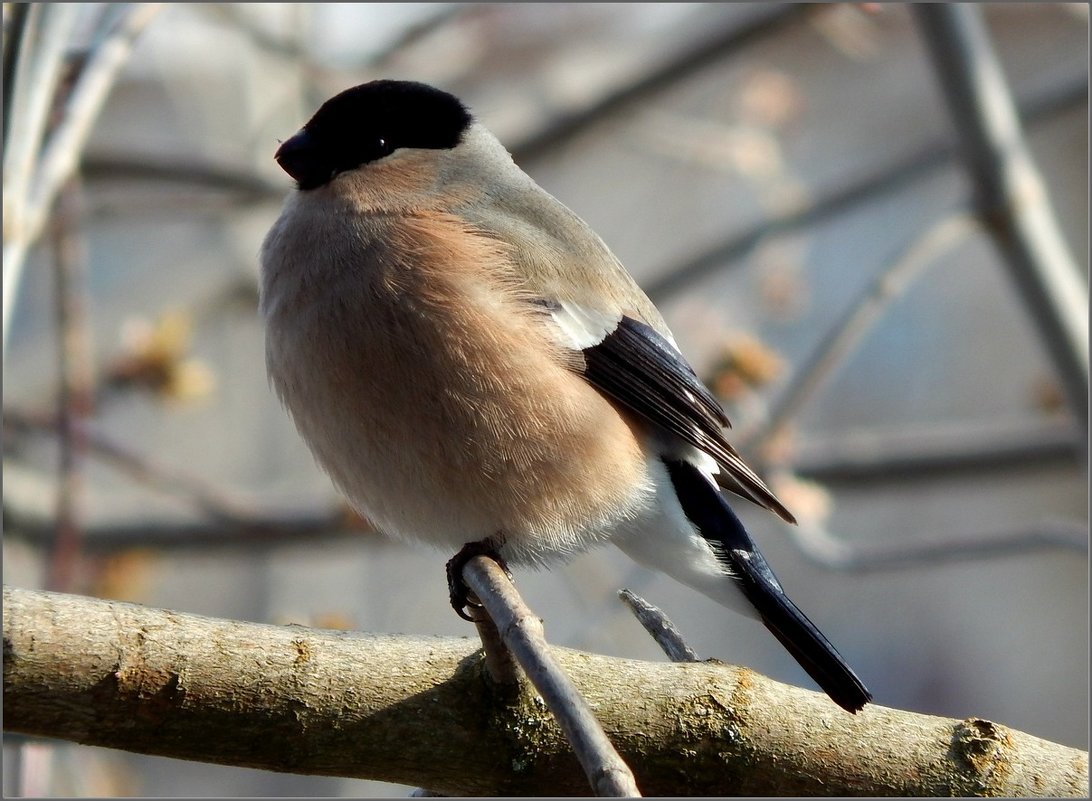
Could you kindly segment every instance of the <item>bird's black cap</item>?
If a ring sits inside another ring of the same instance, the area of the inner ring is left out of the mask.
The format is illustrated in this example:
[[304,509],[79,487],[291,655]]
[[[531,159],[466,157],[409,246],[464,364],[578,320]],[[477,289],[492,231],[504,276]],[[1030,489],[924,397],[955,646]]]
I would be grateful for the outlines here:
[[401,148],[451,149],[459,143],[472,118],[467,108],[453,95],[422,83],[406,81],[377,80],[348,89],[326,101],[299,132],[280,146],[275,157],[280,166],[296,180],[299,190],[311,190],[323,186],[340,173],[380,159]]

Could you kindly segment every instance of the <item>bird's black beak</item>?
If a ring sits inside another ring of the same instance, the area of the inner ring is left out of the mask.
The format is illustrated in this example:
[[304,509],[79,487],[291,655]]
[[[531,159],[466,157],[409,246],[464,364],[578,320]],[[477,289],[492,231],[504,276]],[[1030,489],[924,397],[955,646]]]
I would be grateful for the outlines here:
[[297,182],[298,187],[302,190],[317,188],[329,180],[332,172],[324,166],[315,146],[313,138],[306,129],[303,129],[281,144],[274,156],[279,166]]
[[302,130],[281,144],[274,156],[279,166],[298,182],[306,172],[306,166],[310,159],[311,144],[309,135],[306,130]]

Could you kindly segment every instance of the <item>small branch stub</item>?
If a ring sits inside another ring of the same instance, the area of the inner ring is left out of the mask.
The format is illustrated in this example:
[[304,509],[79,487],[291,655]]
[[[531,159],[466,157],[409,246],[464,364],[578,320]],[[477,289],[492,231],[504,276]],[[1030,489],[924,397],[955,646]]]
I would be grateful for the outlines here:
[[698,655],[687,645],[680,632],[659,608],[649,603],[639,596],[627,589],[622,589],[618,595],[630,609],[636,618],[657,643],[672,662],[700,662]]

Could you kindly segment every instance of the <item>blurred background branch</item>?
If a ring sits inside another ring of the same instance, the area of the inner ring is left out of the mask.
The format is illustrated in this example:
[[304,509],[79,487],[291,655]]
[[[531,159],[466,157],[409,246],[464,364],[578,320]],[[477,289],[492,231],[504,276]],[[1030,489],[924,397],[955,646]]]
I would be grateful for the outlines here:
[[79,180],[73,177],[61,188],[52,220],[52,233],[56,280],[56,317],[58,349],[59,389],[57,420],[60,451],[57,500],[55,512],[56,525],[47,584],[48,589],[64,591],[71,589],[80,554],[83,522],[81,511],[85,491],[84,464],[87,447],[83,424],[92,411],[94,386],[91,371],[91,332],[87,306],[88,302],[86,252],[81,231],[81,188]]
[[935,66],[936,75],[960,139],[963,156],[974,182],[977,210],[997,245],[1047,345],[1067,395],[1071,412],[1088,435],[1088,387],[1089,371],[1088,284],[1075,263],[1057,223],[1048,192],[1023,137],[1012,98],[978,7],[968,5],[918,5],[914,10]]
[[[91,128],[132,49],[136,39],[160,9],[159,3],[128,4],[115,18],[110,6],[105,12],[111,23],[79,58],[76,76],[63,94],[56,93],[63,85],[63,59],[79,10],[78,6],[63,4],[34,4],[19,29],[19,40],[11,44],[18,49],[11,84],[5,83],[4,95],[10,94],[11,129],[6,131],[4,161],[3,344],[6,353],[9,325],[27,251],[41,234],[58,192],[76,169]],[[47,126],[47,119],[57,112],[54,124]]]
[[942,218],[916,240],[873,280],[835,327],[821,340],[814,353],[793,377],[788,387],[782,392],[767,418],[756,427],[742,430],[739,435],[740,448],[761,450],[773,439],[782,436],[810,398],[845,362],[894,300],[898,299],[919,276],[922,271],[933,264],[938,257],[973,230],[973,221],[965,214],[957,213]]

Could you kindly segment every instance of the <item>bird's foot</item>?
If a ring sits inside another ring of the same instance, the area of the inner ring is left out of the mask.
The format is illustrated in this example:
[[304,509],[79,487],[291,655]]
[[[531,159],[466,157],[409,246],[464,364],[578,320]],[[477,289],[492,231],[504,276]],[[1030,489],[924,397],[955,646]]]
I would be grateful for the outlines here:
[[485,556],[495,561],[512,580],[512,575],[505,562],[500,556],[492,539],[466,543],[459,552],[447,562],[446,567],[451,605],[459,616],[473,623],[475,619],[465,610],[468,608],[481,609],[482,605],[476,599],[463,578],[463,569],[469,560],[477,556]]

